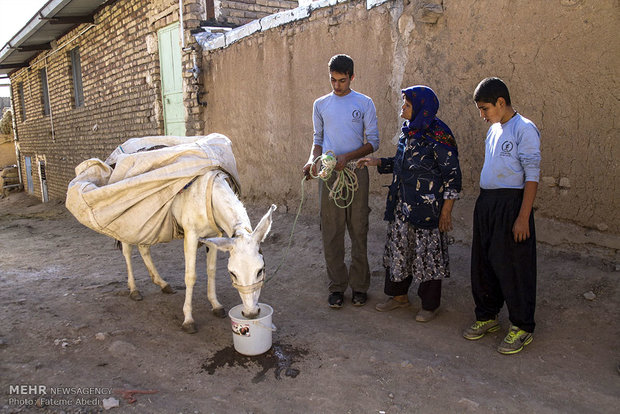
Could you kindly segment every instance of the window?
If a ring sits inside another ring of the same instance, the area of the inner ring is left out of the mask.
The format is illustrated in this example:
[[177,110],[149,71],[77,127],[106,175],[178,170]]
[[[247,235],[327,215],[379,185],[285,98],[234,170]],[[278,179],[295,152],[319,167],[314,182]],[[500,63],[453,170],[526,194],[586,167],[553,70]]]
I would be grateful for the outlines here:
[[84,105],[84,100],[82,82],[82,78],[80,57],[79,46],[70,51],[70,55],[72,71],[73,82],[74,90],[74,94],[75,108],[80,107]]
[[215,15],[215,7],[214,0],[204,0],[205,9],[205,14],[206,20],[215,20],[216,16]]
[[19,102],[20,100],[21,115],[22,121],[23,123],[26,119],[26,110],[24,92],[24,86],[22,81],[18,86]]
[[43,115],[50,115],[50,107],[49,94],[47,76],[47,72],[45,68],[44,68],[39,71],[40,72],[41,86],[41,96],[43,107]]

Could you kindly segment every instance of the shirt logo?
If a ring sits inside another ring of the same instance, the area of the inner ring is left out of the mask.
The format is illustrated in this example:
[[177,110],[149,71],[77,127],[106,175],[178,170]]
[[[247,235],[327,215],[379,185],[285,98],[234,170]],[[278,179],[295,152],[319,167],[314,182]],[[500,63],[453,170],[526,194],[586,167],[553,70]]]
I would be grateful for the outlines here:
[[352,118],[353,122],[360,122],[362,117],[361,111],[357,110],[354,110],[352,113]]
[[512,142],[508,141],[504,141],[501,147],[502,150],[501,155],[502,156],[510,156],[510,152],[511,152],[514,146]]

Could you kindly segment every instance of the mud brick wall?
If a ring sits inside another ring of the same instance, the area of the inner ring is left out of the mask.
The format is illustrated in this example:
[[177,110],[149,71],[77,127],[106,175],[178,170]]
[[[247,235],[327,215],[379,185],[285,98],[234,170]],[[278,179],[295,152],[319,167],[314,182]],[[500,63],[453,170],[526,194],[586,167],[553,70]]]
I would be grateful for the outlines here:
[[[521,1],[498,0],[490,8],[475,0],[435,0],[389,1],[367,11],[367,1],[354,0],[312,10],[308,17],[271,29],[258,31],[223,48],[204,53],[213,70],[204,72],[205,89],[209,91],[206,128],[232,137],[245,197],[268,198],[280,206],[296,210],[300,197],[300,172],[309,155],[312,139],[312,101],[331,91],[327,68],[328,58],[337,53],[348,53],[354,58],[356,75],[351,88],[372,97],[378,113],[381,144],[377,156],[388,157],[396,153],[393,138],[400,130],[401,87],[426,83],[437,92],[440,102],[439,117],[449,125],[457,138],[463,181],[463,198],[455,205],[455,232],[471,225],[473,202],[479,190],[479,177],[484,157],[484,140],[489,126],[480,118],[471,94],[480,80],[488,76],[499,76],[507,82],[515,109],[536,123],[541,132],[541,179],[536,200],[537,238],[555,245],[578,246],[583,250],[597,244],[620,253],[619,173],[620,145],[617,117],[619,102],[611,86],[617,83],[620,56],[616,33],[618,5],[616,1]],[[385,187],[392,177],[371,173],[371,204],[379,216],[385,207]],[[304,211],[316,208],[316,185],[309,186]],[[249,110],[247,103],[260,102]]]

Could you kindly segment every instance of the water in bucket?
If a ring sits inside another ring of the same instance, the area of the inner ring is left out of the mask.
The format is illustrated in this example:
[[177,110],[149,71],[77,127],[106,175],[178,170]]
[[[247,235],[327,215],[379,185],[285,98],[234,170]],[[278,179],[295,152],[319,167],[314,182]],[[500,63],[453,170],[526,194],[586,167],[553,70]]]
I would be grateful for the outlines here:
[[242,315],[243,305],[241,304],[234,307],[229,311],[233,336],[233,342],[235,350],[243,355],[252,356],[263,354],[271,348],[272,344],[272,333],[276,328],[272,322],[273,308],[267,304],[259,303],[258,305],[260,309],[259,317],[253,319],[249,319]]

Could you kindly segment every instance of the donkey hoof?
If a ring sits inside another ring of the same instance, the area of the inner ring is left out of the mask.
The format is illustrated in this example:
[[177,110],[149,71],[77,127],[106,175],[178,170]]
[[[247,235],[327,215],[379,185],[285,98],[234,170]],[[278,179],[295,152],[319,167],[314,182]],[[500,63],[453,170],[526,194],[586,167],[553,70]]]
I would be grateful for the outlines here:
[[226,316],[226,312],[224,308],[222,307],[220,308],[214,308],[212,311],[212,312],[216,317],[223,318]]
[[131,294],[129,295],[130,299],[131,299],[135,301],[139,301],[143,300],[143,297],[138,290],[135,290],[129,293]]
[[167,294],[175,294],[176,292],[168,283],[166,286],[161,289],[162,293]]
[[193,334],[197,332],[194,321],[189,323],[183,323],[182,327],[183,331],[189,334]]

